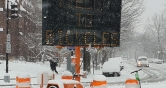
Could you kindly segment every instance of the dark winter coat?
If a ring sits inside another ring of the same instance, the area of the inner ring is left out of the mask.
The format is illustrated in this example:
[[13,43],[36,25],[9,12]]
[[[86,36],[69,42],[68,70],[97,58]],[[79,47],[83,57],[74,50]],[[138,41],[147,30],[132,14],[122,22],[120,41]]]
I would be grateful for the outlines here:
[[56,72],[58,74],[57,70],[56,69],[57,64],[58,66],[57,62],[55,62],[51,60],[50,61],[50,66],[51,70]]

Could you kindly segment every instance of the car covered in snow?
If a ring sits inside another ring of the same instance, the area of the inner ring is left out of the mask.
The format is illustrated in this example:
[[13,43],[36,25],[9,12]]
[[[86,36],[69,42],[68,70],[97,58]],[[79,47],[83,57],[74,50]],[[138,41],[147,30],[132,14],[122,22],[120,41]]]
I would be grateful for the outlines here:
[[162,64],[164,62],[162,60],[158,60],[157,62],[156,60],[156,64]]
[[162,64],[163,62],[163,60],[155,58],[149,58],[149,63],[151,63]]
[[102,74],[107,77],[113,77],[111,76],[116,77],[121,75],[121,66],[118,58],[109,58],[109,60],[104,63],[102,67]]
[[[119,62],[120,66],[120,69],[123,70],[124,69],[124,65],[123,58],[121,57],[115,57],[113,58],[109,58],[109,60],[116,59],[117,61],[118,62]],[[118,60],[119,60],[119,61],[118,61]]]

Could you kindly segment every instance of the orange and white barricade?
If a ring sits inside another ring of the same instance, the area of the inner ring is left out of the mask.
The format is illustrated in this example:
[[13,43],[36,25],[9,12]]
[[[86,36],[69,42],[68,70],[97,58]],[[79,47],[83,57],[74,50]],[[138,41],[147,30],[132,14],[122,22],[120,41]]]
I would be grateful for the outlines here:
[[49,78],[48,76],[48,79],[51,80],[55,79],[55,75],[51,70],[48,74]]
[[135,79],[127,79],[125,82],[125,88],[140,88],[139,81]]
[[16,76],[16,88],[31,88],[31,82],[29,74],[25,74],[27,75],[20,75]]
[[107,84],[106,77],[103,75],[95,75],[93,80],[90,85],[90,88],[107,88]]
[[48,84],[49,78],[49,73],[46,71],[42,71],[44,72],[39,72],[37,75],[37,84],[41,85],[40,86],[40,88],[43,88],[43,86]]
[[62,74],[62,79],[66,79],[71,80],[73,79],[73,77],[72,73],[68,71],[64,71]]

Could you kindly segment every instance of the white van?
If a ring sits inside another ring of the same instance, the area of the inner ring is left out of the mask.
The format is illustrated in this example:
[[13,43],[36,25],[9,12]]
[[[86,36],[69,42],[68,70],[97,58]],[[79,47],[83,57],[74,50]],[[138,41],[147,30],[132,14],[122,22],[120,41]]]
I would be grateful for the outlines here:
[[120,67],[119,59],[115,58],[109,58],[109,60],[103,64],[102,69],[102,74],[107,77],[113,76],[114,77],[120,76],[121,74],[120,70],[121,72],[121,65]]
[[139,67],[144,66],[149,67],[149,63],[147,57],[145,56],[139,56],[136,61],[137,61],[137,67]]

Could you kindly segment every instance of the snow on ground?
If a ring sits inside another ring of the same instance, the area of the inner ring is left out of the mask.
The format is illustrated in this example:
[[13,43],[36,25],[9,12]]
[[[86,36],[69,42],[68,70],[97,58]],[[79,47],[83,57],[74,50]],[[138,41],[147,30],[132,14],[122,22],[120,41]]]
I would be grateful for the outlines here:
[[[5,83],[3,79],[6,71],[6,62],[4,61],[0,61],[1,62],[0,67],[1,67],[0,69],[0,88],[16,88],[13,86],[1,86],[1,85],[5,85],[16,84],[16,83],[15,79],[17,75],[22,74],[29,74],[31,78],[31,84],[38,84],[37,83],[37,74],[43,72],[51,72],[50,69],[49,62],[41,63],[32,63],[28,62],[14,61],[9,61],[9,70],[8,74],[12,80],[10,80],[10,83]],[[124,81],[129,78],[133,78],[134,76],[134,74],[132,75],[129,73],[135,70],[139,70],[137,68],[129,64],[125,64],[127,63],[124,64],[125,68],[121,73],[121,76],[119,77],[108,77],[106,78],[107,82],[117,82]],[[166,81],[162,82],[152,83],[144,83],[142,84],[142,88],[166,88]],[[66,71],[66,65],[62,65],[61,67],[57,67],[59,74],[56,74],[55,79],[61,79],[61,76],[64,71]],[[87,78],[81,78],[81,82],[91,82],[93,79],[94,75],[93,74],[89,74],[88,73]],[[108,88],[125,88],[125,85],[120,85],[114,84],[116,85],[108,85]],[[148,75],[141,71],[139,72],[140,76],[140,79]],[[96,70],[93,72],[97,75],[102,73],[102,71],[100,70]],[[33,85],[32,86],[32,88],[39,88],[39,86]],[[166,64],[161,64],[165,66],[161,66],[164,67],[166,66]]]

